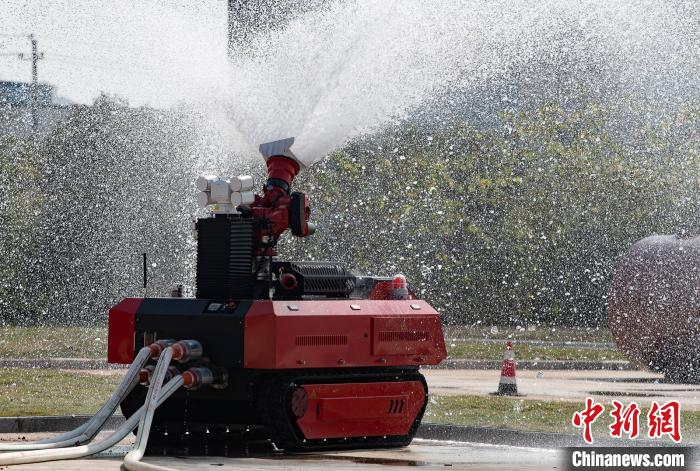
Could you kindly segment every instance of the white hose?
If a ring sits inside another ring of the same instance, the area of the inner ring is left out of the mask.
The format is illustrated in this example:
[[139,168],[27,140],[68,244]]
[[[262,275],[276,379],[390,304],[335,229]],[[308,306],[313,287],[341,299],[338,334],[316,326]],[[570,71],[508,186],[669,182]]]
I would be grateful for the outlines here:
[[[102,440],[85,445],[67,448],[44,450],[21,451],[3,454],[0,454],[0,465],[12,465],[81,458],[98,453],[110,448],[118,443],[126,437],[138,424],[146,409],[145,405],[140,408],[114,432],[110,435]],[[179,375],[172,379],[167,383],[158,397],[157,406],[159,406],[177,390],[183,385],[183,377]]]
[[167,371],[168,365],[172,356],[172,348],[167,347],[161,355],[162,363],[160,360],[154,374],[154,381],[151,383],[144,406],[146,410],[141,419],[135,444],[133,449],[124,457],[123,467],[130,471],[153,471],[157,470],[164,471],[171,471],[171,468],[167,468],[148,464],[140,461],[143,457],[145,452],[152,422],[153,416],[158,405],[160,386]]
[[73,430],[48,439],[26,443],[0,444],[0,451],[36,450],[58,448],[81,445],[91,441],[114,412],[117,407],[132,390],[138,382],[138,376],[140,371],[149,359],[151,355],[151,350],[145,347],[140,350],[115,391],[106,403],[85,423]]

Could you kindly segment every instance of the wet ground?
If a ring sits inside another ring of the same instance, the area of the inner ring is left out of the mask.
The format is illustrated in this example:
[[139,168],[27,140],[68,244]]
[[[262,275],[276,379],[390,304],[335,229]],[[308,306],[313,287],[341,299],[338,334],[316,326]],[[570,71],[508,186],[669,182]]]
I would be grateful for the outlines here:
[[[644,371],[568,370],[549,370],[545,371],[527,370],[517,370],[518,390],[528,398],[550,401],[583,401],[588,396],[608,402],[615,399],[627,402],[634,400],[645,406],[652,401],[680,400],[685,410],[700,410],[700,385],[672,384],[664,382],[663,375]],[[427,379],[431,393],[438,395],[486,395],[496,390],[499,382],[500,371],[480,370],[462,370],[426,369],[423,372]]]
[[[366,469],[400,470],[409,469],[442,469],[515,470],[522,471],[555,469],[560,468],[558,451],[537,449],[452,442],[440,442],[428,440],[415,440],[410,447],[392,450],[371,450],[289,455],[269,453],[251,456],[217,457],[195,457],[191,456],[169,457],[145,457],[144,462],[166,466],[180,470],[210,470],[214,469],[229,470],[247,469],[266,470],[321,470]],[[121,445],[115,454],[88,459],[42,463],[9,467],[5,469],[22,471],[27,470],[66,471],[70,470],[103,471],[119,470],[126,447]]]

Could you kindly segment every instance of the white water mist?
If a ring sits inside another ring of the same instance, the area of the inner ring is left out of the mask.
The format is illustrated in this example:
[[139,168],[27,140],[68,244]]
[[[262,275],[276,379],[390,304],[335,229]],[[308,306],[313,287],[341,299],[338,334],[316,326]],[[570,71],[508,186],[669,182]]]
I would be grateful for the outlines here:
[[[307,164],[318,160],[348,140],[405,116],[419,105],[438,96],[455,96],[519,70],[528,71],[521,78],[528,80],[529,66],[547,58],[554,67],[559,62],[596,60],[596,66],[613,72],[623,91],[666,93],[683,84],[699,85],[692,67],[700,61],[698,36],[677,2],[663,3],[654,2],[550,1],[529,3],[498,1],[358,1],[336,2],[328,8],[299,16],[284,27],[260,34],[249,47],[249,54],[231,60],[231,80],[222,94],[228,120],[243,139],[239,151],[254,152],[259,143],[295,135],[295,151]],[[443,109],[445,115],[461,110]]]

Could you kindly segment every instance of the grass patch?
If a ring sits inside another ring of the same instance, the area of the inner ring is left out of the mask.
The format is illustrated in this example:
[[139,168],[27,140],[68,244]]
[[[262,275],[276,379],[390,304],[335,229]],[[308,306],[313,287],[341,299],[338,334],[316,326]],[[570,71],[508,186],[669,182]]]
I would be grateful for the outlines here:
[[578,342],[613,342],[612,334],[606,327],[591,328],[537,326],[533,330],[524,326],[520,328],[505,326],[444,326],[445,339],[463,338],[505,339],[516,340],[537,340],[559,342],[573,341]]
[[0,357],[9,358],[36,358],[59,357],[94,358],[106,358],[107,328],[67,327],[50,328],[46,327],[1,327],[0,332]]
[[[514,349],[516,360],[584,360],[591,361],[622,360],[626,359],[622,353],[616,350],[602,350],[567,347],[534,346],[525,344],[521,345],[515,344]],[[448,343],[448,353],[451,358],[482,360],[502,360],[505,346],[496,344],[463,343]]]
[[570,424],[572,414],[582,406],[575,403],[538,401],[517,398],[472,396],[431,396],[425,415],[425,421],[430,422],[477,426],[505,428],[530,431],[565,432],[574,433],[575,429]]
[[0,370],[0,416],[18,416],[79,414],[90,414],[96,412],[101,405],[107,400],[121,379],[121,373],[102,375],[44,369],[5,368]]
[[[529,399],[491,396],[431,396],[424,417],[424,422],[503,428],[514,430],[580,434],[582,430],[572,427],[571,420],[573,413],[584,408],[584,403],[533,400]],[[681,430],[684,441],[700,442],[700,411],[685,411],[681,410]],[[594,438],[610,438],[608,428],[612,421],[610,415],[611,405],[604,403],[606,410],[593,425]],[[646,418],[649,408],[643,405],[640,417],[640,438],[644,438],[647,431]]]

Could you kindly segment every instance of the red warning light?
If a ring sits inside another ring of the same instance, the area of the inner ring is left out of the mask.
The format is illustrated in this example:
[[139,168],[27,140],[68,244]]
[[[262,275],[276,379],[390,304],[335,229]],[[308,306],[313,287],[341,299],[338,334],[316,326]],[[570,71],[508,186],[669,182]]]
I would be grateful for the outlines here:
[[401,274],[398,274],[394,276],[392,287],[393,285],[393,289],[405,289],[406,287],[406,280],[405,276]]
[[408,299],[409,295],[407,287],[405,275],[398,274],[393,278],[392,285],[392,299],[404,300]]

